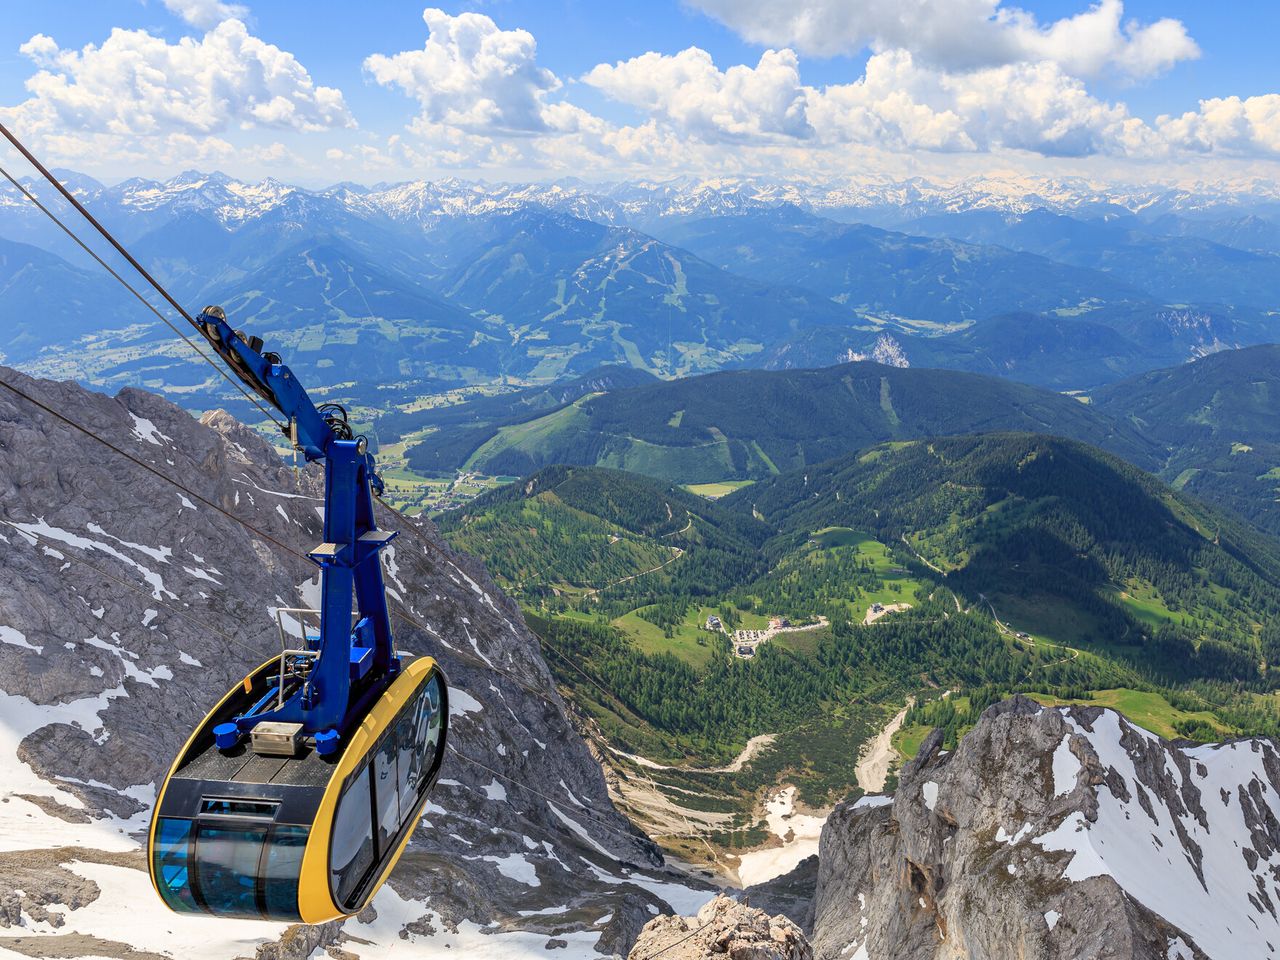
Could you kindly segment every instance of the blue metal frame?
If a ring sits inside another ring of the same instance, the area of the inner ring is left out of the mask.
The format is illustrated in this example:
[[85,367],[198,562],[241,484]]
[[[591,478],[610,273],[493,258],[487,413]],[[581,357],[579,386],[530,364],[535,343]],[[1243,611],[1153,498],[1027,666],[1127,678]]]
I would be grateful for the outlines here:
[[[219,731],[219,747],[234,746],[257,724],[266,721],[301,722],[306,733],[316,735],[321,754],[336,750],[353,706],[353,682],[367,689],[393,677],[401,667],[395,655],[379,552],[396,534],[377,530],[373,497],[384,489],[365,438],[343,439],[334,430],[287,366],[262,355],[257,339],[247,338],[229,325],[221,308],[207,306],[195,320],[207,340],[240,378],[289,419],[291,439],[308,461],[325,461],[324,542],[309,555],[321,570],[321,622],[319,640],[306,642],[317,654],[306,681],[275,709],[265,709],[273,700],[269,698]],[[350,623],[353,599],[359,616],[354,629]]]

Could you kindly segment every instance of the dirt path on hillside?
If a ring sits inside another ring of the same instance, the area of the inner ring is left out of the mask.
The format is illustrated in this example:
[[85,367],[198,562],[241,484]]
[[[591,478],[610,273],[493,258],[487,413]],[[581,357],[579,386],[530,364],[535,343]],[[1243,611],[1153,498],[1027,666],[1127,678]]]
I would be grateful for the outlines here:
[[911,603],[902,602],[885,605],[882,605],[880,611],[875,611],[869,608],[865,615],[863,625],[869,625],[876,622],[886,615],[907,610],[911,608]]
[[607,744],[609,751],[634,762],[643,767],[656,770],[673,770],[687,773],[714,774],[740,772],[744,766],[767,747],[771,746],[777,738],[775,734],[762,734],[750,739],[744,748],[732,762],[725,766],[710,768],[664,765],[640,756],[627,753]]
[[902,534],[901,539],[913,556],[932,570],[944,577],[947,577],[947,572],[927,559],[916,550],[910,543],[905,534]]
[[872,740],[865,745],[855,771],[858,786],[865,792],[876,793],[883,791],[890,766],[896,754],[892,744],[892,737],[901,727],[908,710],[914,703],[914,699],[910,699],[907,703]]

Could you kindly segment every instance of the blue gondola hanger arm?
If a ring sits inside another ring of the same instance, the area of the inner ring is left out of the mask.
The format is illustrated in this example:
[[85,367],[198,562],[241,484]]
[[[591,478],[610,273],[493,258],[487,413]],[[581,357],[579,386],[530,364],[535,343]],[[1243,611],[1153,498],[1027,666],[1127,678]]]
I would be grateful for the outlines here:
[[[196,325],[220,357],[242,381],[288,418],[287,436],[308,462],[325,462],[324,541],[307,554],[321,569],[320,635],[306,679],[278,706],[237,717],[225,740],[232,744],[258,723],[269,721],[300,723],[308,734],[315,735],[322,751],[341,737],[360,702],[398,672],[399,662],[394,651],[379,553],[395,535],[375,527],[374,498],[384,488],[365,437],[353,437],[344,415],[314,403],[288,366],[275,354],[263,351],[262,340],[233,329],[221,307],[209,306],[196,319]],[[357,611],[357,624],[350,623],[353,603]]]

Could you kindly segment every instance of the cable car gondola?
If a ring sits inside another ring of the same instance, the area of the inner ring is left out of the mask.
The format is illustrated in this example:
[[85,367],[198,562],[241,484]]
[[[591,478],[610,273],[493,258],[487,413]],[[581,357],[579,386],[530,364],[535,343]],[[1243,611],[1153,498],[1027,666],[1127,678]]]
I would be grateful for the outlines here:
[[[359,912],[383,881],[409,839],[440,768],[447,713],[446,687],[431,657],[409,661],[356,727],[344,748],[327,757],[268,728],[266,748],[241,743],[229,751],[217,748],[215,727],[246,711],[264,694],[272,697],[280,661],[274,658],[246,678],[211,712],[178,756],[158,800],[150,842],[152,878],[163,901],[176,911],[314,923]],[[298,748],[298,754],[286,757],[272,751]]]
[[[193,322],[241,380],[288,417],[287,435],[308,460],[325,462],[324,541],[308,554],[321,570],[321,602],[319,611],[278,611],[282,652],[245,677],[204,719],[177,756],[159,792],[148,842],[151,880],[162,900],[177,912],[314,923],[359,913],[389,874],[407,844],[439,772],[447,735],[448,693],[444,675],[433,659],[400,654],[393,648],[380,555],[396,534],[375,527],[372,497],[383,489],[365,438],[353,436],[344,409],[334,404],[315,406],[277,355],[262,352],[262,341],[231,329],[221,308],[208,306]],[[285,615],[298,624],[296,641],[285,628]],[[318,616],[319,631],[308,631],[305,617]]]

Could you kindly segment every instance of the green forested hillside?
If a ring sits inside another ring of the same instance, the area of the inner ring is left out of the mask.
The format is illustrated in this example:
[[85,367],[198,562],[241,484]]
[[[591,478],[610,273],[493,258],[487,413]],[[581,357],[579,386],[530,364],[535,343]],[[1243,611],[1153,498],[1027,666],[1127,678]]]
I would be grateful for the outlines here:
[[[992,434],[888,443],[761,481],[716,502],[702,500],[666,482],[594,467],[552,467],[442,518],[441,529],[451,542],[481,557],[518,594],[558,679],[616,749],[679,765],[725,763],[753,736],[777,737],[767,757],[736,773],[653,772],[670,798],[686,803],[690,792],[742,812],[756,791],[783,776],[816,804],[844,794],[852,786],[856,756],[847,745],[866,736],[910,695],[932,702],[946,689],[956,696],[912,713],[912,737],[928,722],[959,731],[994,699],[1011,692],[1132,705],[1136,721],[1188,736],[1213,738],[1239,731],[1280,733],[1274,706],[1280,630],[1280,545],[1102,451],[1077,442],[1035,434]],[[768,631],[745,657],[733,630]],[[721,840],[731,846],[752,836],[748,817]]]
[[1262,648],[1259,637],[1280,612],[1280,548],[1268,538],[1194,500],[1179,495],[1119,459],[1071,441],[1029,434],[934,439],[885,446],[762,483],[728,498],[727,507],[758,512],[789,542],[797,542],[813,530],[838,524],[868,530],[883,542],[902,542],[969,605],[991,603],[1010,620],[1057,641],[1105,649],[1170,681],[1196,677],[1231,682],[1261,681],[1264,663],[1280,654]]
[[1162,445],[1160,475],[1179,489],[1232,510],[1268,532],[1280,534],[1280,352],[1280,345],[1270,344],[1212,354],[1188,364],[1146,373],[1101,389],[1092,396],[1095,406],[1118,420],[1123,419]]
[[[455,546],[482,558],[508,589],[524,600],[580,591],[595,592],[612,587],[618,592],[644,591],[657,597],[668,588],[674,576],[705,594],[723,590],[752,572],[760,545],[770,533],[767,527],[748,516],[743,517],[671,485],[645,477],[605,469],[556,466],[541,471],[520,482],[482,495],[464,509],[444,515],[439,528]],[[628,589],[631,579],[643,574],[646,580]]]
[[835,457],[881,441],[944,434],[1026,429],[1073,437],[1116,452],[1137,463],[1152,466],[1151,444],[1127,423],[1116,423],[1070,397],[992,377],[941,370],[902,369],[864,362],[812,370],[733,371],[620,390],[584,398],[544,416],[482,429],[442,427],[408,452],[409,463],[425,471],[464,466],[494,474],[526,474],[551,463],[596,464],[686,483],[768,476]]

